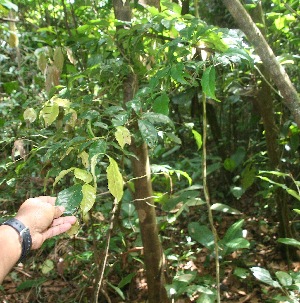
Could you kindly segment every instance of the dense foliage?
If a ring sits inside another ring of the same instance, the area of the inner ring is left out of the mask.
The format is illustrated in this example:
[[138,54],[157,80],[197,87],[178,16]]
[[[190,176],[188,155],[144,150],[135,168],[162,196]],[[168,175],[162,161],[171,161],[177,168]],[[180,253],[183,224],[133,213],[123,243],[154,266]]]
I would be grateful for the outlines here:
[[[143,249],[145,239],[141,237],[136,202],[150,197],[135,197],[137,176],[134,162],[138,157],[136,151],[146,142],[150,160],[153,206],[156,212],[159,235],[165,255],[166,289],[169,299],[200,303],[219,301],[219,294],[224,302],[246,302],[247,298],[256,297],[264,302],[298,302],[300,280],[298,259],[300,198],[299,185],[299,129],[290,111],[285,107],[282,96],[265,70],[255,50],[219,1],[160,1],[160,8],[150,1],[119,1],[124,6],[118,6],[116,1],[22,1],[0,0],[0,124],[3,130],[0,135],[0,156],[1,220],[14,213],[25,198],[40,195],[56,195],[58,204],[64,205],[68,213],[76,214],[79,222],[67,236],[47,241],[38,254],[33,254],[27,264],[13,272],[2,287],[0,297],[24,301],[25,293],[30,289],[28,302],[90,302],[93,295],[101,302],[142,302],[147,297]],[[244,6],[262,31],[281,64],[285,67],[295,88],[299,90],[299,1],[273,1],[245,1]],[[130,9],[131,21],[122,20],[123,9]],[[275,134],[269,138],[269,121]],[[10,286],[17,287],[15,293],[10,293]]]

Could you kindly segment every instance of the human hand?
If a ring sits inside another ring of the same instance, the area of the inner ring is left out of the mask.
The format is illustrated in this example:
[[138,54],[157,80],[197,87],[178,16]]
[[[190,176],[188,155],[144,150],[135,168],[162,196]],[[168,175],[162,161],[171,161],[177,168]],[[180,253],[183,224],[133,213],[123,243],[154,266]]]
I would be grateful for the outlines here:
[[61,217],[64,211],[64,207],[60,206],[55,206],[56,197],[47,196],[39,196],[41,197],[31,198],[27,199],[21,206],[16,216],[16,219],[20,220],[25,226],[29,227],[32,240],[32,249],[38,249],[43,243],[47,239],[68,231],[71,227],[76,221],[76,216],[71,216]]

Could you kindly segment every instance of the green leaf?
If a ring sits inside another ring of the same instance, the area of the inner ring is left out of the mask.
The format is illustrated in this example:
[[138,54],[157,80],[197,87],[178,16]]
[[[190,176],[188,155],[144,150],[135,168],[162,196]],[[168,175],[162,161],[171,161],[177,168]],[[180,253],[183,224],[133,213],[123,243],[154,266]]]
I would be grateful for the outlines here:
[[188,226],[189,235],[195,240],[201,244],[209,249],[209,250],[213,250],[214,244],[214,237],[212,231],[205,225],[201,225],[197,222],[190,222]]
[[244,219],[241,219],[230,226],[226,232],[223,238],[223,239],[225,242],[226,245],[227,243],[237,238],[241,238],[243,234],[242,233],[242,227],[244,223]]
[[59,105],[56,103],[50,103],[48,101],[40,112],[40,117],[44,119],[45,125],[45,127],[47,127],[53,123],[55,121],[59,114]]
[[234,239],[224,244],[228,247],[234,250],[244,249],[245,248],[249,248],[250,246],[250,245],[249,241],[243,238],[238,238]]
[[183,75],[187,75],[184,70],[184,66],[183,63],[180,62],[175,65],[174,64],[171,68],[171,76],[175,81],[185,85],[189,83],[184,79]]
[[178,16],[182,15],[181,14],[181,10],[182,10],[181,6],[176,3],[172,2],[171,2],[168,0],[162,0],[161,2],[162,10],[164,10],[166,8],[179,15]]
[[236,167],[236,164],[234,160],[230,158],[226,158],[228,159],[225,159],[224,164],[224,168],[230,172],[233,172]]
[[201,81],[202,88],[207,97],[214,99],[214,100],[219,102],[221,101],[217,99],[215,95],[215,89],[216,91],[215,84],[215,70],[214,66],[211,66],[204,70],[204,72]]
[[300,214],[300,209],[293,209],[293,211],[294,211],[298,214]]
[[250,56],[245,50],[238,48],[230,48],[223,53],[224,54],[229,56],[236,56],[249,62],[251,67],[253,67],[254,63],[253,59]]
[[276,182],[272,180],[267,177],[263,176],[256,176],[259,178],[272,184],[277,185],[277,186],[282,188],[282,189],[286,190],[286,192],[295,198],[300,201],[300,196],[296,191],[289,188],[284,184]]
[[100,139],[98,140],[97,140],[93,143],[91,145],[89,149],[89,155],[90,159],[95,155],[105,154],[106,152],[107,144],[104,140]]
[[107,169],[108,188],[111,194],[116,198],[118,202],[120,201],[123,195],[123,179],[121,174],[117,163],[113,158],[109,157],[109,161],[110,163]]
[[115,137],[118,143],[122,149],[124,148],[125,144],[131,145],[131,137],[130,132],[126,127],[122,126],[117,126],[116,129],[117,129],[115,133]]
[[90,183],[93,179],[93,176],[87,171],[82,169],[76,168],[75,167],[74,172],[75,177],[81,180],[86,183]]
[[281,288],[280,284],[277,281],[273,280],[271,276],[269,271],[263,268],[257,267],[252,267],[250,269],[255,277],[260,281],[271,286],[275,288]]
[[124,294],[120,288],[115,286],[109,282],[108,281],[106,282],[115,292],[116,290],[116,294],[117,292],[119,296],[124,300],[125,300],[125,298]]
[[298,248],[300,248],[300,242],[295,239],[291,238],[279,238],[277,241],[277,242],[282,243],[288,245],[294,246]]
[[215,301],[215,296],[211,296],[204,293],[203,292],[197,300],[196,303],[214,303]]
[[182,274],[180,275],[175,277],[174,279],[177,281],[189,283],[193,281],[195,279],[196,275],[194,274]]
[[69,215],[74,214],[77,210],[83,198],[82,187],[80,184],[76,184],[60,192],[59,193],[57,197],[56,204],[56,205],[65,207],[65,211],[64,214]]
[[242,178],[241,183],[243,190],[245,190],[249,188],[254,182],[254,181],[256,178],[256,171],[255,167],[254,167],[250,164],[248,164],[241,174]]
[[287,273],[283,271],[279,271],[275,273],[275,274],[281,285],[287,287],[287,286],[291,286],[293,281],[292,277]]
[[18,6],[11,2],[12,1],[6,0],[1,0],[0,3],[2,5],[7,8],[7,9],[16,11],[17,13],[18,9]]
[[249,275],[249,271],[246,269],[238,267],[237,266],[234,270],[234,273],[233,274],[238,277],[242,279],[248,278],[246,277]]
[[95,202],[96,198],[96,188],[88,184],[84,184],[82,187],[82,190],[83,198],[80,204],[80,207],[82,211],[82,215],[84,216],[93,206]]
[[147,120],[153,124],[161,123],[164,124],[171,124],[169,125],[173,126],[173,123],[171,119],[167,116],[162,114],[150,112],[149,112],[142,114],[142,118],[145,120]]
[[192,132],[194,136],[198,149],[199,150],[202,146],[202,138],[201,134],[196,131],[197,130],[192,129]]
[[238,199],[240,199],[242,195],[243,195],[245,191],[242,187],[238,186],[231,186],[230,189],[230,191],[233,195],[235,197]]
[[168,116],[169,114],[169,103],[170,101],[168,95],[165,93],[164,93],[158,97],[154,100],[153,107],[153,111],[156,113],[162,114]]
[[56,184],[67,174],[71,171],[75,169],[75,167],[72,167],[66,170],[61,171],[57,177],[56,175],[55,182],[54,181],[53,186],[54,188]]
[[157,140],[157,132],[153,124],[145,120],[138,120],[138,124],[143,140],[151,147],[153,147],[155,144]]
[[40,278],[32,280],[27,280],[21,283],[17,286],[16,290],[19,291],[30,288],[37,287],[43,284],[43,283],[47,281],[47,279],[45,278]]
[[129,274],[123,278],[122,279],[119,283],[118,286],[120,289],[123,288],[123,287],[131,282],[133,277],[137,274],[135,273],[134,272]]
[[54,262],[52,260],[48,259],[46,260],[45,260],[41,266],[41,270],[44,275],[48,274],[50,272],[54,269]]
[[219,203],[213,203],[215,204],[211,205],[211,209],[213,210],[222,212],[236,215],[240,215],[243,214],[239,211],[225,204]]

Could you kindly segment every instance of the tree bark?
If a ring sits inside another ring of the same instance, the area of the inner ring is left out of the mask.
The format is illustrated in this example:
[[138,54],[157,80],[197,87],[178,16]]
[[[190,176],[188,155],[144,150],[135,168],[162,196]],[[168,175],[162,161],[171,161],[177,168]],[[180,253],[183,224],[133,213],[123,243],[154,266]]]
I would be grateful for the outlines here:
[[[148,290],[148,303],[170,303],[165,287],[164,268],[164,256],[159,237],[154,203],[153,199],[150,166],[148,152],[148,148],[145,142],[139,144],[132,142],[131,147],[131,151],[135,154],[136,158],[132,157],[131,161],[134,179],[134,185],[135,189],[133,193],[136,209],[138,214],[142,241],[144,248],[144,257]],[[131,100],[134,96],[138,86],[138,80],[133,71],[128,74],[123,81],[123,102],[125,103]],[[113,0],[114,12],[117,19],[124,21],[131,21],[131,10],[129,4],[129,0],[124,4],[122,0]],[[134,126],[133,131],[136,132],[138,128]],[[126,48],[122,49],[126,54]],[[118,46],[122,48],[123,45]]]
[[[262,118],[265,131],[266,144],[269,161],[269,166],[271,170],[276,170],[280,164],[280,147],[278,143],[278,130],[275,117],[273,100],[272,91],[267,81],[269,81],[269,77],[263,65],[260,69],[262,73],[263,77],[261,85],[259,88],[255,102]],[[274,194],[274,199],[277,207],[276,210],[277,218],[279,223],[278,236],[280,238],[294,238],[294,234],[291,227],[289,206],[288,205],[289,197],[282,188],[278,188]],[[294,247],[286,245],[279,245],[282,254],[285,259],[289,261],[290,259],[297,260],[297,249]],[[250,11],[253,21],[261,24],[265,24],[263,16],[262,5],[259,3],[256,8]],[[266,33],[265,27],[262,27],[261,31],[264,37]]]
[[282,100],[291,112],[296,122],[298,127],[300,128],[300,99],[297,92],[285,70],[281,64],[277,60],[272,50],[266,41],[264,37],[247,12],[242,5],[239,0],[223,0],[224,4],[230,12],[239,27],[246,35],[248,39],[253,45],[257,53],[260,57],[265,67],[266,71],[274,82],[279,90],[284,99]]

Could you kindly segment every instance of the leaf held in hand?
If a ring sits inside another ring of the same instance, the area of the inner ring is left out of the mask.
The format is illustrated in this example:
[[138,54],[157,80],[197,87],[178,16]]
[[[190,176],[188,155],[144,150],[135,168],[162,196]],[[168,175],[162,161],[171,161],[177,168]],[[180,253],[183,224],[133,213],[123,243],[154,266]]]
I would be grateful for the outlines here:
[[58,206],[64,206],[65,210],[64,214],[69,215],[74,214],[77,210],[83,198],[82,187],[80,184],[76,184],[60,192],[57,197],[56,204]]

